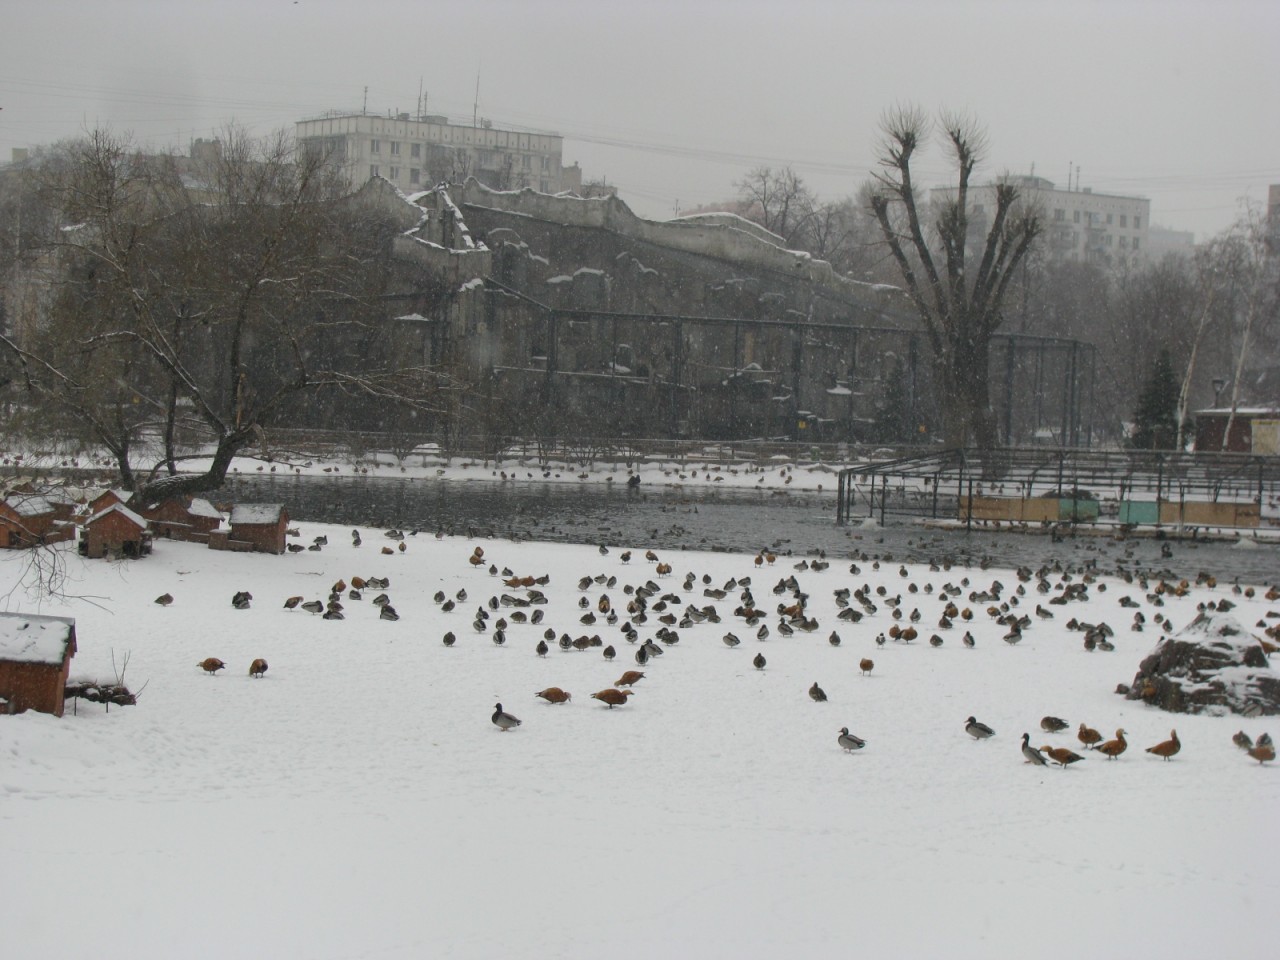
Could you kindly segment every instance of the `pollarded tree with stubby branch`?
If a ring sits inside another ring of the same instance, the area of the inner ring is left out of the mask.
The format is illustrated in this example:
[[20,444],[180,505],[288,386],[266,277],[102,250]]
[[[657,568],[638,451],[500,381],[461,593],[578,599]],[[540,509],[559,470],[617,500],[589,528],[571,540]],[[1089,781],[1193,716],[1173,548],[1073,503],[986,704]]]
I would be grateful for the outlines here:
[[[997,444],[996,420],[989,399],[989,356],[991,339],[1002,320],[1001,306],[1016,267],[1023,261],[1042,228],[1040,213],[1010,181],[993,184],[994,206],[988,230],[971,251],[969,196],[973,172],[982,157],[986,138],[974,120],[943,112],[933,124],[919,108],[901,107],[888,111],[881,120],[882,139],[871,207],[932,348],[935,380],[946,446],[992,450]],[[935,125],[951,154],[957,173],[957,187],[929,206],[913,177],[913,162]]]

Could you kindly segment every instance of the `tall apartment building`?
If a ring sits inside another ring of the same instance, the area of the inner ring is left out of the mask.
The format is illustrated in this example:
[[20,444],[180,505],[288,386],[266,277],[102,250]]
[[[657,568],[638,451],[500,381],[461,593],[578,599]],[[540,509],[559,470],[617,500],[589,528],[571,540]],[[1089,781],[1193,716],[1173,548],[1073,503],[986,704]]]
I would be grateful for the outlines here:
[[[1146,198],[1097,193],[1088,188],[1077,190],[1058,190],[1052,181],[1037,176],[1017,176],[1010,180],[1020,190],[1024,200],[1039,204],[1043,211],[1045,248],[1051,256],[1067,260],[1096,263],[1106,266],[1138,266],[1146,261],[1150,220],[1150,200]],[[971,228],[986,234],[985,224],[995,208],[994,186],[970,187],[969,196]],[[955,197],[955,187],[931,191],[934,196]]]
[[460,181],[471,175],[494,189],[519,189],[527,186],[546,194],[581,188],[581,171],[576,163],[566,168],[562,163],[563,137],[553,134],[499,129],[486,119],[475,125],[451,124],[446,116],[398,114],[392,118],[366,114],[337,113],[296,122],[295,135],[300,148],[320,151],[342,170],[354,189],[374,177],[384,177],[406,193],[427,188],[443,180]]

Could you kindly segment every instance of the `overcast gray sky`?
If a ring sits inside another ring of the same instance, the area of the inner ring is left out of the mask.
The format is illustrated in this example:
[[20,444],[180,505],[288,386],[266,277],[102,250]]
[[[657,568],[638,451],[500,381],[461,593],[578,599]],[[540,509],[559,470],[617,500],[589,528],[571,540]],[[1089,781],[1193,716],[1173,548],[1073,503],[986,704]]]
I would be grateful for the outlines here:
[[[637,212],[652,217],[734,195],[734,182],[758,164],[792,165],[824,199],[852,194],[871,168],[879,115],[898,101],[970,111],[988,127],[991,155],[981,174],[1034,171],[1065,188],[1070,164],[1081,167],[1081,187],[1151,197],[1153,222],[1207,236],[1232,222],[1244,195],[1263,202],[1268,183],[1280,183],[1280,5],[1273,0],[1127,2],[1123,0],[926,0],[887,2],[807,0],[457,0],[109,0],[4,0],[0,28],[0,161],[15,147],[40,145],[104,124],[149,145],[183,147],[232,119],[262,133],[333,108],[359,110],[366,94],[370,112],[416,111],[420,84],[430,111],[470,122],[479,75],[479,114],[499,125],[546,129],[565,136],[565,162],[579,161],[588,178],[605,177]],[[936,185],[946,169],[933,151],[924,172]]]

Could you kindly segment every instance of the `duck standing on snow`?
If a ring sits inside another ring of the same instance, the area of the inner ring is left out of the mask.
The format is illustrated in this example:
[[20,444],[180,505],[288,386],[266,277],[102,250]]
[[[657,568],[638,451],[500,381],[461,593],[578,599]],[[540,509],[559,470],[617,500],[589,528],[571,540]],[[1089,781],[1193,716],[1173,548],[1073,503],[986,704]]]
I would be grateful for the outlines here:
[[808,691],[810,698],[816,702],[826,702],[828,697],[816,681]]
[[522,721],[503,711],[502,703],[497,703],[491,718],[492,723],[504,732],[521,725]]
[[1098,730],[1088,727],[1084,722],[1081,722],[1077,736],[1080,742],[1087,748],[1092,748],[1102,741],[1102,736]]
[[1127,742],[1125,739],[1125,731],[1122,729],[1117,729],[1115,739],[1109,740],[1099,745],[1097,749],[1106,755],[1109,760],[1114,759],[1123,753],[1127,748]]
[[976,740],[986,739],[994,736],[994,730],[987,725],[977,720],[974,716],[970,716],[965,723],[965,732]]
[[1147,752],[1163,758],[1166,761],[1179,752],[1181,745],[1175,728],[1171,731],[1169,739],[1146,749]]
[[847,727],[842,727],[838,737],[838,744],[847,752],[863,748],[866,743],[866,741],[850,733]]
[[1036,765],[1047,766],[1048,762],[1038,749],[1030,745],[1029,740],[1029,734],[1024,732],[1022,739],[1021,751],[1027,762]]
[[1064,768],[1068,765],[1083,760],[1083,757],[1066,748],[1047,746],[1047,745],[1040,748],[1043,752],[1048,754],[1050,758]]

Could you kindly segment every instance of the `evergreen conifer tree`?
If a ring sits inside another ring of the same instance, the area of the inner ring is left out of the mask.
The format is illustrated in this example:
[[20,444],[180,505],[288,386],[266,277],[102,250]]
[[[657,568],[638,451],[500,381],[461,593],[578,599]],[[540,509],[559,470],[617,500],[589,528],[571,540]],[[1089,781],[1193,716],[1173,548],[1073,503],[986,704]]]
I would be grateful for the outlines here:
[[1134,416],[1133,447],[1140,449],[1174,449],[1177,436],[1177,416],[1179,389],[1168,349],[1161,351],[1139,396]]

